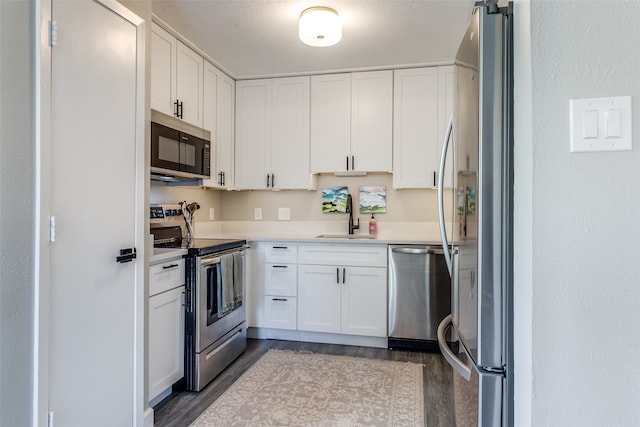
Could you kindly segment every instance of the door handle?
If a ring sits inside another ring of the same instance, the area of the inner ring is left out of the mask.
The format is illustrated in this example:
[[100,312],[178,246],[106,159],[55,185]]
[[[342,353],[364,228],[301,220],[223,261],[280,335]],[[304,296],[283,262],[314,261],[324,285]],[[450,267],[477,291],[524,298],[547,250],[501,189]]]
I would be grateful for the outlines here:
[[446,360],[458,374],[462,376],[465,380],[470,381],[471,377],[471,369],[458,358],[451,350],[447,344],[444,334],[446,329],[451,325],[452,325],[453,319],[451,314],[450,314],[442,320],[437,329],[437,338],[439,346],[443,356]]
[[119,263],[123,263],[130,262],[137,257],[136,250],[136,248],[126,248],[124,249],[120,249],[120,255],[116,257],[116,261]]

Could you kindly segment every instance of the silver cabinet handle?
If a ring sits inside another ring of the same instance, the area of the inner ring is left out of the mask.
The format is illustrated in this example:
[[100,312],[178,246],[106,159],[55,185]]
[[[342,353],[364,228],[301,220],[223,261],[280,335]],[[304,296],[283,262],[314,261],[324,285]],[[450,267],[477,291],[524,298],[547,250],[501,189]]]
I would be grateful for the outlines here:
[[440,255],[444,253],[443,248],[423,248],[401,247],[396,247],[392,248],[392,252],[397,253],[417,255],[429,254]]

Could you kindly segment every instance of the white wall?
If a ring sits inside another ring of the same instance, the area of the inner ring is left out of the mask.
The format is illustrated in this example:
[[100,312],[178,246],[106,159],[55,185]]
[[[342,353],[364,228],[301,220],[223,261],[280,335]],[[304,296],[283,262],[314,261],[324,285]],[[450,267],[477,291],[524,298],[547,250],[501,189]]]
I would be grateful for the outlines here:
[[[531,300],[516,297],[515,313],[524,312],[515,332],[531,336],[532,356],[527,348],[516,348],[516,358],[526,380],[529,362],[532,372],[530,395],[525,384],[519,384],[526,396],[516,396],[517,407],[523,411],[522,425],[545,426],[623,426],[638,425],[640,418],[640,366],[635,360],[640,353],[640,271],[638,267],[640,232],[636,224],[640,207],[640,79],[640,36],[637,28],[640,21],[640,4],[636,1],[530,1],[530,36],[525,27],[516,30],[522,40],[530,40],[530,60],[517,62],[516,116],[518,155],[531,155],[531,162],[521,159],[516,172],[517,190],[532,192],[516,197],[517,228],[520,238],[526,238],[529,226],[532,237],[530,252],[526,242],[517,242],[516,267],[520,297],[530,292]],[[633,101],[633,119],[634,147],[632,151],[613,153],[569,153],[569,99],[631,94]],[[533,315],[527,325],[527,311]],[[527,408],[530,403],[531,415],[527,418]]]
[[32,101],[34,94],[32,84],[34,77],[32,66],[34,37],[34,29],[30,24],[34,6],[33,2],[17,1],[0,1],[0,91],[1,95],[0,122],[0,382],[0,426],[27,426],[31,421],[33,368],[34,290],[34,217],[35,207],[34,194],[35,176],[33,172],[35,164],[34,135],[32,130],[33,110]]

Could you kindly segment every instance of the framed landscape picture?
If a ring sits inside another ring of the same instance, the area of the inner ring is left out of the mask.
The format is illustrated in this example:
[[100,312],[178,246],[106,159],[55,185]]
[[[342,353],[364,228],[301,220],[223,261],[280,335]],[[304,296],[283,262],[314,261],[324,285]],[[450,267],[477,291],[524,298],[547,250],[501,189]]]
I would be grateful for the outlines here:
[[386,213],[386,186],[366,186],[364,187],[360,187],[359,199],[360,211],[362,213]]
[[346,213],[348,190],[348,186],[335,186],[333,187],[322,187],[322,213]]

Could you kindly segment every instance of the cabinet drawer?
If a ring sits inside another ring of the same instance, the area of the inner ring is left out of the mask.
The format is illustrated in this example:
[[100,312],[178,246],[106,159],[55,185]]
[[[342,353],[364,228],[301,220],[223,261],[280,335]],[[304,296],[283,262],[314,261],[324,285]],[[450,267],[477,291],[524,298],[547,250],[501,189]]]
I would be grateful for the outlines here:
[[359,266],[386,267],[387,263],[387,246],[375,245],[355,245],[347,244],[343,245],[327,244],[320,244],[316,245],[301,245],[299,248],[299,263],[304,264],[327,265],[337,265],[341,266],[346,265]]
[[269,295],[290,296],[295,297],[297,293],[297,269],[295,264],[275,264],[267,263],[265,266],[265,294]]
[[162,262],[151,266],[150,265],[149,287],[149,297],[165,291],[181,286],[185,284],[185,268],[184,259],[181,258]]
[[274,296],[264,296],[265,316],[264,326],[270,328],[296,330],[297,326],[296,318],[297,318],[297,298]]
[[297,263],[297,245],[293,244],[283,243],[270,243],[265,246],[265,262],[274,263]]

